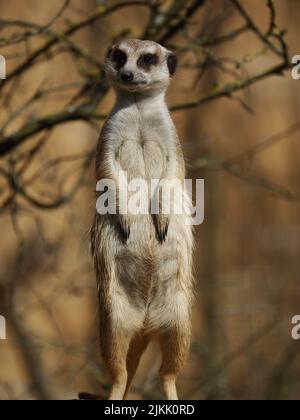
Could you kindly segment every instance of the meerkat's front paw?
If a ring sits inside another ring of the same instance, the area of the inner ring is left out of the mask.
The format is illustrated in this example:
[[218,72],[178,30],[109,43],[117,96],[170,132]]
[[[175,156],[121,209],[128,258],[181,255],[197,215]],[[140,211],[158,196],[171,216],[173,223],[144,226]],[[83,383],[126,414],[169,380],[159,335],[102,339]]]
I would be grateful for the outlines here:
[[119,227],[122,238],[125,241],[123,242],[127,242],[129,240],[130,236],[130,227],[128,226],[129,227],[124,227],[124,226],[120,224]]
[[119,219],[119,223],[118,225],[120,234],[123,242],[125,243],[129,240],[131,232],[130,228],[130,224],[129,220],[125,217],[120,217]]
[[169,218],[163,215],[158,215],[154,217],[154,221],[156,232],[157,240],[158,240],[160,244],[162,244],[166,241],[168,233],[169,227]]

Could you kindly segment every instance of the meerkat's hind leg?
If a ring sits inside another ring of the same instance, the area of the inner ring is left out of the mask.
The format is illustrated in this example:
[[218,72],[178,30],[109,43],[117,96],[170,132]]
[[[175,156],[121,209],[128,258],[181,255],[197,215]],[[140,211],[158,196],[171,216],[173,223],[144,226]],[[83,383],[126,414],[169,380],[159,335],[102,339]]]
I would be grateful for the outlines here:
[[140,360],[148,345],[150,340],[147,336],[141,334],[137,334],[139,335],[134,336],[130,344],[130,345],[127,357],[127,382],[125,394],[125,399],[129,391],[132,381],[135,375],[139,365]]
[[112,379],[112,387],[108,400],[123,400],[125,394],[128,374],[127,373],[126,358],[128,353],[131,337],[122,328],[118,328],[110,322],[106,322],[108,323],[100,329],[102,333],[100,336],[102,356],[105,366]]
[[123,400],[125,395],[127,380],[126,356],[128,348],[127,343],[123,341],[123,343],[119,336],[118,340],[111,344],[111,350],[109,356],[110,360],[105,363],[111,375],[112,379],[112,386],[110,394],[108,400]]
[[190,330],[181,325],[171,327],[167,330],[161,333],[159,338],[162,354],[162,365],[160,371],[160,378],[163,391],[166,399],[169,400],[178,400],[177,388],[176,385],[177,377],[183,366],[186,359],[189,348],[190,340]]

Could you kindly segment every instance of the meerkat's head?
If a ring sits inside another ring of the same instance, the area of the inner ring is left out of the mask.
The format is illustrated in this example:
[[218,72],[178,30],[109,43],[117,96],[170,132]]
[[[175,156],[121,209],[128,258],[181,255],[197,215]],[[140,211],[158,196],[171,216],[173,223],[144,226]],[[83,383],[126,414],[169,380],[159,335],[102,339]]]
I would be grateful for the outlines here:
[[159,44],[152,41],[144,41],[133,39],[121,41],[121,42],[111,48],[107,54],[106,63],[106,71],[109,81],[116,90],[121,90],[136,93],[147,93],[155,91],[161,91],[167,89],[171,77],[175,72],[177,65],[177,60],[176,55]]

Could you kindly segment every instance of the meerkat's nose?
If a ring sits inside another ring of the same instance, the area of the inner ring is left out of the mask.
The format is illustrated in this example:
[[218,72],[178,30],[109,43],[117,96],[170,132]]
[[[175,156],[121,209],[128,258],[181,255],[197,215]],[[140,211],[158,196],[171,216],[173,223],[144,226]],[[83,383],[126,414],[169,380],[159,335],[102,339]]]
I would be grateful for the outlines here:
[[124,71],[123,73],[122,71],[121,77],[122,81],[127,83],[132,82],[134,78],[134,74],[132,72],[128,71]]

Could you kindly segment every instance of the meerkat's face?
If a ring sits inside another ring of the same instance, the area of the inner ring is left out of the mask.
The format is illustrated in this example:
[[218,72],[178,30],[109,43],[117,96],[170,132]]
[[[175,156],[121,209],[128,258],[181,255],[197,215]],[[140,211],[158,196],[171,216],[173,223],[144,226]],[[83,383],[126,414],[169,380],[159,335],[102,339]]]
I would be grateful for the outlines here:
[[117,90],[122,90],[135,93],[139,93],[164,90],[169,86],[171,76],[175,73],[177,65],[177,59],[175,55],[162,46],[152,41],[127,40],[121,42],[117,45],[113,46],[108,53],[106,61],[106,71],[108,78],[112,85]]

